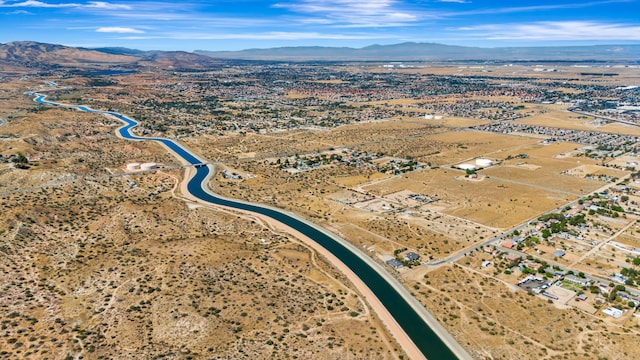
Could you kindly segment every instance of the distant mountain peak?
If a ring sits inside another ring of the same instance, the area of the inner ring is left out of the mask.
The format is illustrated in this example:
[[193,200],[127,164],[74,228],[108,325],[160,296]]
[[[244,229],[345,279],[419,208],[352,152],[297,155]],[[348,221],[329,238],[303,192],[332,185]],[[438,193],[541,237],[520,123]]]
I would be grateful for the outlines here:
[[609,45],[546,47],[517,47],[485,48],[427,43],[407,42],[389,45],[375,44],[360,48],[315,46],[283,47],[264,49],[250,49],[238,51],[145,51],[120,47],[109,47],[93,49],[68,47],[63,45],[42,43],[31,41],[15,41],[0,45],[0,64],[23,67],[47,68],[54,67],[101,68],[112,66],[126,66],[132,68],[154,66],[167,69],[194,69],[201,70],[219,66],[221,59],[293,61],[462,61],[466,60],[489,61],[612,61],[640,63],[640,45]]
[[154,66],[169,69],[204,69],[218,65],[219,61],[207,56],[181,51],[144,51],[119,47],[94,49],[69,47],[62,45],[41,43],[32,41],[16,41],[0,45],[0,65],[3,61],[7,65],[32,68],[68,67],[83,68],[101,68],[113,66],[127,66],[133,68],[141,66]]
[[496,60],[500,61],[535,60],[578,61],[591,60],[614,61],[638,61],[640,57],[640,45],[606,45],[584,46],[540,47],[513,47],[491,48],[470,47],[435,43],[404,42],[396,44],[386,45],[375,44],[360,48],[338,47],[281,47],[266,49],[250,49],[238,51],[211,51],[195,50],[196,53],[213,57],[228,59],[293,61],[315,60],[330,61],[360,60],[373,61],[425,61]]

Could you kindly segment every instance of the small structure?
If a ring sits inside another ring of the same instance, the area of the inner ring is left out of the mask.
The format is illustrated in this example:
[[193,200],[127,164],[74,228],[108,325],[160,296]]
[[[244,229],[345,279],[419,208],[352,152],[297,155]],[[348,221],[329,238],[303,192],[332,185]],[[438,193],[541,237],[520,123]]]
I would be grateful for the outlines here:
[[140,163],[134,162],[135,163],[130,163],[126,165],[126,169],[130,171],[140,170]]
[[144,163],[140,164],[140,169],[143,170],[154,170],[158,168],[158,164],[154,162],[149,162],[151,163]]
[[493,162],[489,159],[479,158],[475,160],[475,164],[480,167],[486,167],[491,166]]
[[542,278],[532,275],[530,275],[517,282],[517,286],[528,291],[532,291],[538,293],[543,285],[546,283]]
[[537,271],[543,266],[541,263],[537,263],[532,261],[525,260],[522,264],[528,268]]
[[464,163],[466,164],[461,164],[457,166],[459,169],[466,170],[475,170],[476,168],[476,166],[472,164],[470,164]]
[[576,205],[566,212],[565,213],[565,217],[569,217],[574,216],[580,213],[584,210],[585,207],[582,205]]
[[600,294],[607,295],[609,295],[613,289],[613,287],[609,287],[608,285],[602,284],[598,284]]
[[415,261],[419,259],[420,257],[420,255],[416,253],[412,252],[407,252],[409,253],[405,254],[404,259],[407,261]]
[[508,261],[513,262],[521,259],[522,257],[521,255],[515,254],[506,254],[504,258]]
[[630,295],[626,293],[621,291],[619,293],[618,291],[618,296],[625,301],[629,302],[634,304],[634,307],[636,307],[640,305],[640,299],[629,296]]
[[627,282],[628,278],[619,273],[615,273],[613,277],[610,279],[614,282],[621,284],[626,284],[626,280]]
[[572,283],[585,287],[590,286],[590,281],[586,279],[576,277],[572,275],[568,275],[563,279],[565,280]]
[[387,265],[388,265],[395,269],[399,269],[403,267],[404,266],[401,262],[396,259],[391,259],[386,261]]
[[561,257],[565,256],[566,252],[562,249],[556,249],[553,253],[553,255],[557,257]]
[[605,314],[611,316],[615,318],[619,318],[623,315],[623,311],[619,309],[611,307],[604,309],[603,312]]
[[513,248],[514,244],[512,240],[507,240],[501,243],[501,245],[502,247],[510,249]]

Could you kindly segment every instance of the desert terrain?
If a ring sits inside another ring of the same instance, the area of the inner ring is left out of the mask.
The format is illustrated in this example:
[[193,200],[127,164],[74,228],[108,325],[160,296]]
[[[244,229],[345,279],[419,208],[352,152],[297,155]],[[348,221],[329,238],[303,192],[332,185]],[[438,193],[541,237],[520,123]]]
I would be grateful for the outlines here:
[[[398,359],[408,356],[356,287],[322,255],[293,236],[256,217],[189,201],[178,187],[186,172],[167,150],[150,142],[129,142],[114,135],[119,123],[108,117],[34,103],[25,90],[46,92],[52,100],[120,111],[141,121],[135,134],[172,138],[212,163],[216,173],[207,184],[212,191],[228,197],[274,206],[297,214],[343,237],[397,278],[475,359],[619,359],[640,357],[637,308],[638,236],[637,127],[614,122],[594,123],[594,119],[566,110],[579,105],[595,115],[598,110],[580,102],[580,96],[590,96],[594,82],[625,100],[633,97],[617,89],[637,77],[637,69],[623,69],[618,77],[594,78],[566,65],[551,73],[541,73],[528,66],[468,68],[446,65],[393,71],[377,66],[333,65],[320,69],[299,63],[286,68],[231,64],[226,68],[195,72],[132,73],[103,76],[72,76],[65,72],[14,76],[15,69],[6,72],[0,88],[4,125],[0,127],[0,168],[2,287],[0,354],[7,358],[239,358]],[[154,171],[126,171],[127,163],[158,163]],[[543,289],[521,286],[528,276],[537,276]],[[294,72],[302,79],[297,83],[273,82]],[[614,307],[623,315],[614,318],[603,311]]]

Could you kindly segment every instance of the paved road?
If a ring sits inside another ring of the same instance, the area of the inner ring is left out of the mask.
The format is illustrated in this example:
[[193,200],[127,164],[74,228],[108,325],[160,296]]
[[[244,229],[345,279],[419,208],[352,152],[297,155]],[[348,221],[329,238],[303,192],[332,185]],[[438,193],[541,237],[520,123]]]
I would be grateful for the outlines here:
[[591,250],[587,252],[581,257],[570,265],[568,267],[572,267],[583,261],[585,259],[598,251],[604,246],[623,233],[629,228],[637,222],[635,220],[630,222],[617,232],[612,235],[608,238],[592,248]]
[[[443,264],[443,263],[454,262],[465,256],[469,253],[488,245],[494,244],[499,245],[498,243],[508,237],[508,234],[510,234],[517,230],[519,231],[525,228],[531,221],[535,220],[540,216],[536,216],[498,235],[497,235],[490,239],[464,249],[444,259],[429,263],[428,266],[437,266]],[[624,176],[615,183],[608,183],[588,194],[581,197],[585,197],[594,194],[598,193],[613,186],[619,185],[630,176]],[[559,212],[566,207],[576,205],[580,199],[575,200],[570,202],[548,212],[549,213]],[[524,253],[513,251],[513,253],[527,256]],[[499,248],[502,250],[507,250],[509,249]]]
[[609,121],[616,122],[632,126],[640,127],[640,124],[624,120],[608,117],[590,113],[582,111],[578,111],[570,109],[568,109],[568,111],[579,114],[588,116],[592,116],[592,117],[604,119]]

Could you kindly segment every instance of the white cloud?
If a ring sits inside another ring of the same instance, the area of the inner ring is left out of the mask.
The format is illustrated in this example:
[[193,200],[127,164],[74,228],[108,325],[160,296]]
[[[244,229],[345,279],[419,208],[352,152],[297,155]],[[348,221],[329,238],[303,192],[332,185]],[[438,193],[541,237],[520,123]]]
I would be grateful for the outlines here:
[[30,0],[21,2],[13,3],[9,3],[3,2],[0,6],[5,7],[30,7],[53,8],[59,8],[76,7],[81,4],[75,4],[71,3],[65,4],[55,4],[45,3],[40,1]]
[[[295,13],[312,15],[315,22],[318,23],[323,20],[325,24],[329,24],[337,26],[354,27],[373,27],[406,26],[416,22],[421,19],[419,13],[401,5],[397,0],[301,0],[298,2],[279,3],[272,6],[279,8],[284,8]],[[303,18],[302,22],[306,22]]]
[[498,14],[516,13],[553,10],[568,9],[573,9],[589,7],[614,3],[620,3],[627,2],[630,0],[606,0],[602,1],[597,1],[577,3],[553,4],[547,5],[518,6],[514,7],[492,8],[478,9],[465,11],[446,13],[442,15],[448,16],[471,15]]
[[132,28],[126,27],[101,27],[96,29],[96,32],[105,33],[132,33],[139,34],[144,33],[144,31]]
[[75,8],[114,10],[127,10],[131,9],[131,6],[123,4],[114,4],[106,2],[96,1],[92,1],[85,4],[75,3],[50,3],[34,0],[25,0],[27,1],[8,3],[5,1],[0,1],[0,7],[22,7],[45,8]]
[[33,13],[25,10],[17,10],[13,11],[5,13],[3,14],[10,15],[34,15]]
[[462,0],[438,0],[438,2],[445,3],[455,3],[466,4],[471,2],[472,1]]
[[92,1],[87,4],[83,7],[96,9],[115,10],[130,10],[133,8],[129,5],[123,4],[114,4],[106,2],[96,1]]
[[335,40],[365,40],[391,38],[387,35],[351,34],[320,33],[318,32],[264,32],[262,33],[175,33],[159,35],[143,36],[124,36],[119,39],[134,40],[165,39],[184,40],[286,40],[290,41],[295,40],[320,40],[324,39]]
[[632,24],[625,24],[607,23],[591,21],[560,21],[550,22],[539,22],[524,24],[496,24],[465,27],[458,28],[457,30],[469,32],[475,36],[491,40],[547,40],[551,41],[564,40],[589,40],[593,41],[602,40],[640,40],[640,25]]

